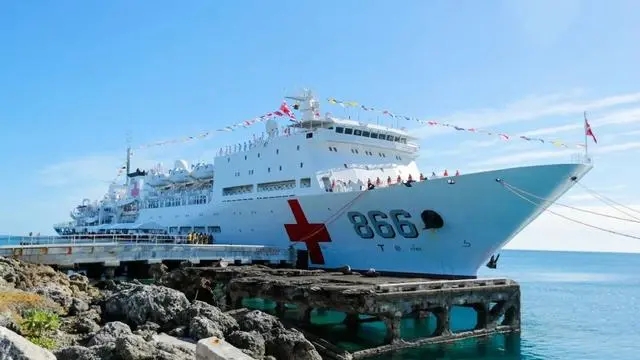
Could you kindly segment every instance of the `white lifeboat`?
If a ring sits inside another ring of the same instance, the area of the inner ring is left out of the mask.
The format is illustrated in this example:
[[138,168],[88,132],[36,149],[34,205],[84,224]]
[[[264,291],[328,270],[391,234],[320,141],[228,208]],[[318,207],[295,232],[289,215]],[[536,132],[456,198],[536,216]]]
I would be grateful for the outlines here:
[[170,183],[169,177],[167,174],[163,173],[157,173],[155,174],[147,175],[147,177],[145,177],[145,183],[155,187],[158,186],[162,186],[166,185]]
[[204,179],[211,178],[214,176],[214,168],[213,164],[199,164],[197,165],[196,165],[191,173],[191,176],[195,178],[200,180]]
[[169,172],[169,181],[173,183],[182,183],[190,181],[194,179],[191,176],[191,172],[189,169],[188,163],[184,160],[177,160],[174,165],[174,169]]

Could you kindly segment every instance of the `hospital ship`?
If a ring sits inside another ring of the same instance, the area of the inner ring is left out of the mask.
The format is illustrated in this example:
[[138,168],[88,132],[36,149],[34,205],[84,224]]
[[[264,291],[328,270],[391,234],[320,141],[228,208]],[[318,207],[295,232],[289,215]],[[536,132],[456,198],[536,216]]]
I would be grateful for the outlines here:
[[[404,130],[320,114],[319,101],[306,89],[302,95],[288,98],[296,102],[292,110],[284,103],[282,110],[296,119],[282,130],[274,119],[266,120],[264,136],[219,151],[211,163],[190,164],[180,159],[169,170],[159,166],[149,169],[132,171],[127,156],[127,177],[124,184],[112,184],[104,198],[98,201],[85,200],[71,211],[72,221],[53,226],[59,235],[148,232],[159,232],[178,235],[194,232],[210,234],[216,244],[266,245],[297,250],[306,257],[310,268],[335,268],[349,265],[351,269],[422,275],[437,278],[476,278],[478,269],[589,171],[591,164],[571,162],[532,166],[502,168],[454,176],[425,176],[416,163],[420,153],[419,140]],[[521,189],[547,201],[526,202],[512,190]]]

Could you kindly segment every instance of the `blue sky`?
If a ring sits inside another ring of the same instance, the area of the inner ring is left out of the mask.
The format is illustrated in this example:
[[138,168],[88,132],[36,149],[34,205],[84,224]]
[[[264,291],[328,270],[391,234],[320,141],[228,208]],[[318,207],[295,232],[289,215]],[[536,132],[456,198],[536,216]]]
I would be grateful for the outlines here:
[[[597,165],[584,182],[597,191],[632,206],[640,204],[640,192],[634,180],[640,175],[637,164],[640,148],[640,72],[636,71],[640,58],[640,3],[629,1],[593,2],[568,0],[504,1],[375,1],[192,1],[185,2],[157,1],[74,1],[6,2],[0,5],[0,147],[5,169],[1,184],[0,233],[51,232],[51,223],[66,220],[70,208],[85,197],[101,197],[123,160],[127,133],[135,145],[193,135],[252,118],[277,108],[284,95],[309,86],[321,97],[351,100],[397,113],[472,127],[484,127],[518,135],[531,132],[570,143],[583,142],[582,111],[587,109],[599,144],[590,146]],[[425,171],[460,168],[461,172],[533,163],[568,160],[571,154],[547,145],[510,141],[405,123],[422,137],[423,156],[419,163]],[[568,223],[545,214],[511,244],[523,248],[640,251],[640,240],[618,238]],[[151,166],[156,160],[168,164],[179,157],[190,161],[210,160],[216,149],[264,131],[260,126],[195,142],[136,151],[133,166]],[[640,224],[588,217],[571,211],[570,216],[640,236]],[[577,189],[563,198],[564,202],[601,211],[609,210]],[[340,116],[341,110],[322,101],[323,109]],[[549,234],[540,242],[541,230]]]

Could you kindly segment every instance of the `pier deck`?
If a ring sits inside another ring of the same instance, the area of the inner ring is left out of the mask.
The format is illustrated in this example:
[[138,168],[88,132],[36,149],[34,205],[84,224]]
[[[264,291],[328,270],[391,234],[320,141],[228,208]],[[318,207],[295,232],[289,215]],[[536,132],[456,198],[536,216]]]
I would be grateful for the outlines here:
[[64,267],[81,266],[85,264],[100,264],[106,267],[118,267],[129,262],[142,262],[148,264],[160,263],[164,261],[188,261],[194,264],[198,264],[202,261],[224,261],[237,264],[250,264],[255,263],[276,264],[291,263],[292,259],[288,249],[257,245],[190,244],[185,237],[173,236],[102,235],[100,236],[66,237],[23,237],[19,238],[11,244],[0,245],[0,256],[15,258],[27,262]]
[[[260,298],[274,301],[277,305],[276,309],[283,315],[286,304],[297,305],[297,324],[310,325],[312,309],[330,309],[346,313],[345,324],[355,331],[363,320],[359,315],[370,315],[375,320],[384,322],[387,329],[385,344],[375,348],[349,353],[323,340],[317,339],[314,343],[331,357],[339,359],[355,359],[376,355],[384,352],[430,344],[456,341],[460,339],[483,336],[499,333],[515,332],[520,330],[520,287],[514,280],[503,279],[438,280],[425,278],[370,277],[359,274],[291,269],[274,269],[258,266],[219,268],[193,268],[185,270],[194,272],[190,278],[204,278],[212,282],[225,284],[228,300],[233,308],[240,308],[242,298]],[[400,320],[404,317],[417,317],[428,313],[436,318],[436,328],[432,336],[411,341],[401,339]],[[450,311],[453,306],[472,307],[476,312],[476,325],[474,329],[455,333],[450,326]]]

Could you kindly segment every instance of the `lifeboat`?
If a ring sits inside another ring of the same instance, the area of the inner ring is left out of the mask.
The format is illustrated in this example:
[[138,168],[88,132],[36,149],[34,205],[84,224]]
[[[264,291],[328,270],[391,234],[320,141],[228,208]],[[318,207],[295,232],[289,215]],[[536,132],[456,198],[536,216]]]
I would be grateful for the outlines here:
[[166,185],[170,183],[169,177],[167,174],[163,173],[158,173],[154,174],[148,175],[145,178],[145,183],[155,187],[156,186],[162,186]]
[[213,164],[199,164],[197,165],[196,165],[191,173],[191,176],[196,179],[202,180],[203,179],[212,178],[214,174],[214,168]]
[[168,180],[172,183],[182,183],[192,181],[193,179],[189,170],[185,169],[173,169],[175,170],[171,170],[169,176]]

